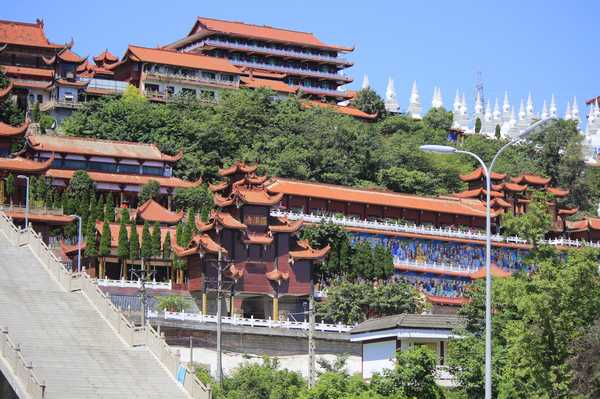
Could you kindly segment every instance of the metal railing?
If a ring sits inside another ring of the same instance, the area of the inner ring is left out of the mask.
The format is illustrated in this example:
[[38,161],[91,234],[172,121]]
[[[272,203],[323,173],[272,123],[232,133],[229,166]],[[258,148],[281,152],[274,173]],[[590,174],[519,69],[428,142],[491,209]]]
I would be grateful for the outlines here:
[[210,399],[211,395],[210,388],[205,386],[195,375],[192,371],[186,368],[177,356],[151,326],[137,327],[125,317],[121,310],[116,307],[107,295],[99,287],[95,280],[89,277],[85,272],[81,273],[69,272],[64,265],[54,254],[31,227],[21,230],[16,227],[5,213],[0,211],[0,229],[13,244],[20,246],[28,245],[33,254],[54,279],[67,291],[81,290],[92,304],[108,322],[111,326],[124,340],[128,344],[132,346],[139,346],[146,345],[149,349],[169,371],[176,380],[179,373],[184,370],[184,381],[179,381],[193,398],[202,399]]
[[[33,399],[44,399],[46,388],[45,382],[41,381],[35,374],[33,364],[25,359],[18,344],[13,341],[9,335],[7,328],[3,328],[0,337],[0,349],[2,357],[11,369],[14,374],[29,397]],[[14,390],[19,393],[17,389]]]
[[[45,206],[43,207],[29,207],[29,214],[50,215],[64,215],[62,208],[49,208]],[[20,205],[0,204],[0,211],[8,212],[25,213],[26,208]]]
[[412,269],[419,270],[424,268],[439,269],[439,270],[455,272],[470,273],[477,271],[480,268],[476,267],[467,267],[449,264],[443,263],[433,262],[429,263],[416,261],[411,259],[401,259],[398,257],[394,257],[394,264],[404,266],[408,269]]
[[[120,279],[122,280],[102,279],[97,279],[96,282],[99,286],[115,287],[130,288],[141,288],[141,282],[138,280],[128,280]],[[170,280],[167,282],[158,282],[154,280],[145,283],[146,288],[153,289],[161,289],[172,290],[172,281]]]
[[[310,223],[331,223],[347,227],[351,227],[394,232],[399,232],[466,239],[483,241],[487,238],[484,232],[473,230],[463,230],[446,227],[436,227],[386,221],[375,221],[353,218],[309,214],[277,210],[272,210],[270,216],[279,217],[286,217],[291,220],[303,220]],[[578,247],[587,246],[596,248],[600,248],[600,243],[569,239],[567,238],[541,240],[540,243],[555,246]],[[513,236],[504,236],[497,234],[492,235],[492,242],[504,243],[519,244],[525,245],[529,242],[519,237]]]
[[252,45],[242,44],[212,39],[208,39],[194,43],[194,45],[189,47],[196,48],[206,45],[211,46],[228,47],[226,48],[245,50],[265,53],[284,56],[294,57],[304,59],[309,59],[319,61],[326,61],[335,63],[346,64],[351,63],[348,60],[340,57],[335,57],[324,55],[320,55],[296,51],[271,48]]
[[46,102],[45,102],[40,105],[40,111],[44,112],[56,108],[62,108],[77,109],[81,107],[83,104],[75,100],[71,101],[57,100],[51,100]]
[[149,72],[146,72],[146,79],[167,80],[176,80],[180,81],[204,84],[223,85],[229,87],[237,87],[240,83],[236,80],[233,81],[227,80],[206,78],[201,76],[194,76],[179,74],[175,74],[160,72],[153,71]]
[[[300,322],[288,320],[282,320],[278,321],[270,319],[265,319],[245,318],[235,315],[232,317],[222,317],[221,319],[223,324],[242,326],[270,328],[279,328],[297,330],[309,330],[309,322]],[[192,321],[202,323],[217,323],[217,315],[205,315],[201,313],[171,312],[168,311],[160,312],[149,310],[147,314],[149,318],[158,318],[166,320],[171,320]],[[315,323],[315,330],[325,332],[337,332],[339,333],[351,331],[352,326],[337,324]]]
[[276,71],[286,73],[298,74],[308,76],[323,78],[328,78],[337,80],[341,80],[346,82],[350,82],[354,79],[352,77],[344,75],[337,73],[331,73],[300,68],[286,67],[263,63],[245,61],[230,59],[230,62],[235,65],[239,65],[253,67],[272,71]]

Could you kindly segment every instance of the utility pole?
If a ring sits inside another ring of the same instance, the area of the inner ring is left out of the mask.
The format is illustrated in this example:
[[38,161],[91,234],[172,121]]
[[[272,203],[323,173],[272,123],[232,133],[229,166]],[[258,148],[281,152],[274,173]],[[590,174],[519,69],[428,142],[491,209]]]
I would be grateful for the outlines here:
[[222,314],[221,310],[222,294],[222,255],[220,250],[218,253],[217,269],[218,267],[217,286],[217,375],[219,383],[222,387],[223,382],[222,367],[222,344],[221,340],[222,330]]
[[153,277],[156,271],[150,271],[145,269],[144,264],[144,259],[142,258],[141,270],[131,270],[133,280],[133,277],[137,278],[140,282],[140,288],[139,290],[141,298],[141,326],[145,328],[146,322],[146,313],[147,293],[145,283],[149,277]]
[[314,339],[315,317],[314,285],[312,278],[311,281],[311,286],[309,296],[308,314],[309,318],[308,345],[309,369],[308,384],[310,389],[314,386],[316,381],[315,358],[315,344]]

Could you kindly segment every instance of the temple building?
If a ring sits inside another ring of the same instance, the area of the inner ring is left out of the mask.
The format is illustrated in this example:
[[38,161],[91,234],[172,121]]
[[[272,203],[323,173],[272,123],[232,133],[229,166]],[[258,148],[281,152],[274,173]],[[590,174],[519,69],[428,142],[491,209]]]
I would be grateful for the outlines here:
[[178,188],[189,188],[199,185],[202,181],[192,182],[173,177],[173,164],[180,160],[183,154],[181,151],[174,155],[164,154],[153,144],[95,139],[69,136],[47,135],[28,135],[26,139],[26,146],[18,155],[42,164],[52,158],[51,165],[44,173],[56,188],[64,188],[77,170],[86,170],[99,192],[112,192],[119,202],[130,207],[136,207],[138,194],[142,186],[153,180],[160,184],[161,202],[170,209],[174,192]]
[[237,163],[218,172],[223,181],[211,186],[215,207],[208,220],[204,221],[198,219],[196,223],[198,232],[187,247],[174,246],[176,254],[187,259],[188,287],[192,294],[201,298],[203,312],[215,312],[215,284],[218,265],[227,265],[227,281],[232,290],[231,313],[277,320],[289,313],[303,313],[303,305],[314,286],[313,277],[315,262],[321,262],[329,252],[329,247],[317,250],[310,247],[309,243],[299,239],[298,234],[303,225],[302,221],[291,222],[285,218],[273,217],[270,213],[278,207],[283,195],[270,193],[266,185],[267,177],[256,175],[256,166]]
[[240,68],[246,76],[254,76],[267,80],[280,81],[318,99],[330,101],[342,101],[350,98],[350,93],[339,88],[353,80],[350,76],[343,74],[343,70],[354,64],[339,55],[353,51],[352,47],[332,45],[324,43],[311,33],[233,21],[227,21],[209,18],[199,17],[186,37],[166,46],[166,48],[188,53],[193,53],[228,59],[234,65]]

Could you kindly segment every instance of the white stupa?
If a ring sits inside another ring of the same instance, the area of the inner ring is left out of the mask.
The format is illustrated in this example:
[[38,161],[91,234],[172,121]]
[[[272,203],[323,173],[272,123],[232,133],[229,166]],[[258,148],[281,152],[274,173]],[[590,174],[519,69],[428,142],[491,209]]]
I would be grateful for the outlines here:
[[388,80],[386,91],[385,108],[387,112],[392,113],[400,113],[400,107],[397,101],[396,96],[393,79],[390,77]]
[[414,119],[422,119],[421,114],[421,109],[420,96],[418,90],[416,81],[414,81],[412,87],[407,110],[407,114]]

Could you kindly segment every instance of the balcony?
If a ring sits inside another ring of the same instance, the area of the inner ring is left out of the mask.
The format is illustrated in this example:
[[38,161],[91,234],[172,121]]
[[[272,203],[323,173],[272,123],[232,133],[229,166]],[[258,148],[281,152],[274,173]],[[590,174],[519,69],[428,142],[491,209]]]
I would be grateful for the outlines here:
[[300,59],[307,59],[322,62],[329,62],[349,66],[353,65],[353,62],[342,58],[334,57],[323,55],[318,55],[296,51],[271,48],[259,46],[234,43],[219,40],[207,39],[190,46],[189,50],[194,49],[199,47],[210,46],[235,50],[240,50],[275,55],[286,57],[292,57]]
[[116,93],[122,93],[126,90],[128,86],[128,82],[117,81],[104,79],[90,78],[79,78],[79,81],[86,82],[88,83],[87,88],[92,88],[104,90],[109,91]]
[[[144,92],[144,96],[153,101],[158,101],[165,102],[172,98],[173,98],[181,94],[179,93],[172,94],[164,91],[146,90]],[[210,98],[204,97],[200,95],[196,95],[198,101],[206,103],[213,104],[217,102],[217,98]]]
[[325,95],[329,96],[338,97],[348,98],[350,94],[346,91],[344,91],[329,89],[299,85],[289,85],[292,87],[302,91],[306,93],[318,95]]
[[236,60],[230,59],[230,62],[235,65],[262,69],[295,75],[299,75],[334,80],[348,83],[353,81],[352,77],[336,73],[331,73],[299,68],[286,67],[268,64]]
[[[96,281],[99,286],[110,287],[133,288],[141,288],[141,280],[120,280],[102,279],[98,278]],[[172,283],[170,279],[168,282],[158,282],[154,280],[145,282],[145,288],[150,289],[155,289],[172,290]]]
[[49,101],[45,102],[40,105],[40,111],[45,112],[54,109],[58,108],[73,109],[77,109],[81,108],[83,104],[77,101],[54,100]]
[[239,82],[236,80],[232,81],[226,80],[205,78],[200,76],[194,76],[179,74],[175,74],[160,72],[153,71],[145,73],[146,79],[151,79],[159,81],[173,81],[184,82],[201,85],[204,84],[220,86],[224,86],[228,88],[236,88],[239,86]]
[[[327,216],[274,210],[270,212],[272,217],[287,217],[291,220],[297,220],[301,219],[310,223],[331,223],[342,226],[394,232],[399,232],[465,239],[474,240],[485,241],[486,237],[485,232],[474,230],[462,230],[445,227],[424,226],[420,225],[382,221],[373,221],[354,218]],[[541,243],[554,246],[579,247],[588,246],[586,247],[600,248],[600,243],[559,238],[557,239],[542,240]],[[491,236],[492,242],[515,244],[527,244],[527,241],[519,237],[513,236],[507,237],[497,234]]]

